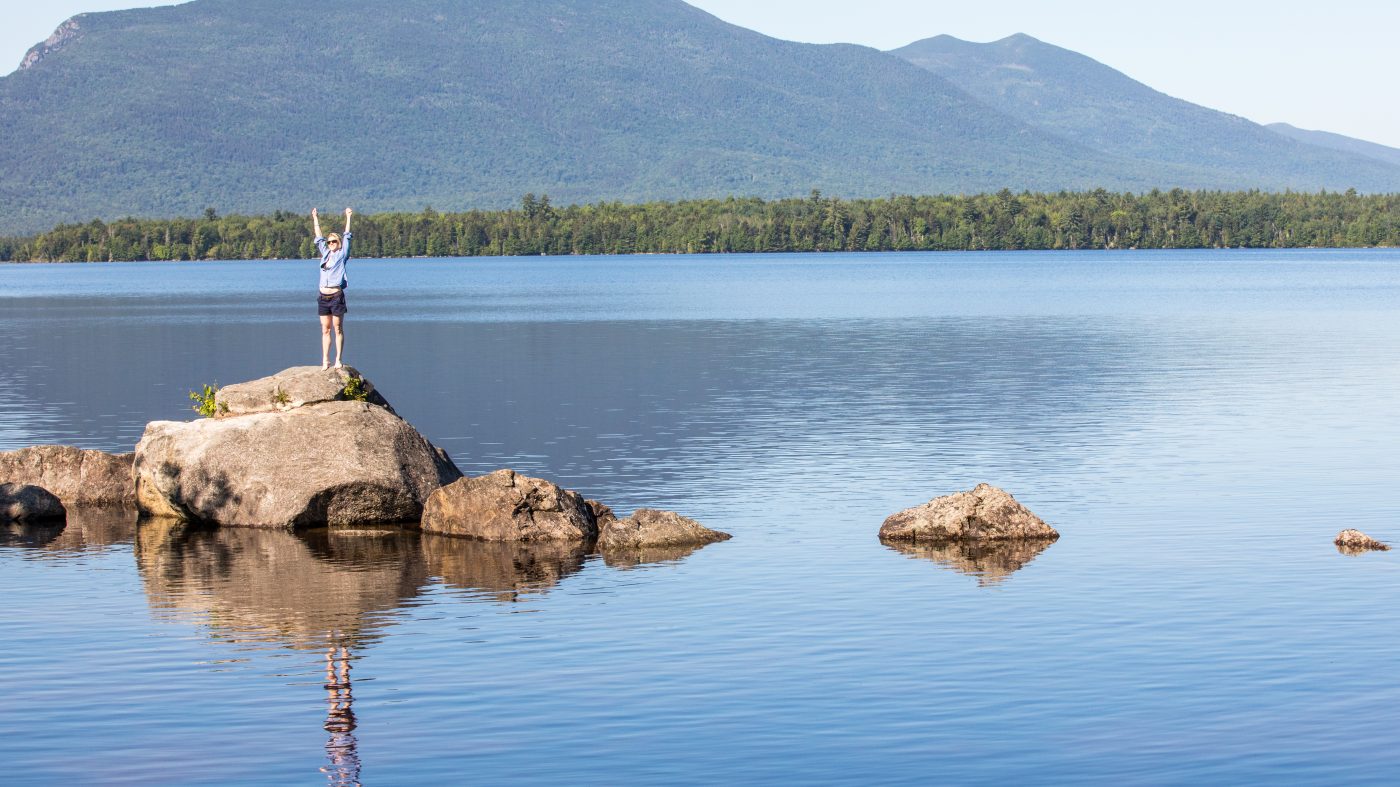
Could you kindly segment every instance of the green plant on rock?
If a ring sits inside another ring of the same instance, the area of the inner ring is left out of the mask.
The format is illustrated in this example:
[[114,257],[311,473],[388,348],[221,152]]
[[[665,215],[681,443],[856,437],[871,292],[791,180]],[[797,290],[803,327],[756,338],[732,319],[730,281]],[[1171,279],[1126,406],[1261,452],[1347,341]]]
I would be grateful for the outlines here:
[[359,401],[363,402],[368,400],[369,391],[365,386],[363,378],[359,377],[350,377],[347,381],[343,389],[342,394],[346,400]]
[[227,403],[219,402],[215,399],[220,386],[216,383],[212,385],[207,384],[203,386],[201,391],[189,391],[189,398],[195,403],[192,408],[195,412],[204,417],[213,417],[219,414],[225,414],[229,412]]
[[272,402],[279,406],[286,406],[290,401],[289,395],[278,386],[274,388],[271,398]]

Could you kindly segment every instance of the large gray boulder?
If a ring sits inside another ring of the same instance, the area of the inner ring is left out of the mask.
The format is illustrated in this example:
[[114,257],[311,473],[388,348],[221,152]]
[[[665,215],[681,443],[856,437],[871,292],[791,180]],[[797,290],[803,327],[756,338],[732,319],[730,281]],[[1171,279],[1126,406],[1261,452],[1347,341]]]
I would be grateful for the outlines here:
[[474,538],[489,541],[588,541],[598,536],[594,512],[580,495],[546,480],[520,475],[508,468],[482,476],[460,479],[434,492],[425,507],[421,525],[423,532]]
[[957,540],[1041,539],[1057,539],[1059,534],[1005,491],[984,483],[971,490],[936,498],[925,504],[887,517],[878,534],[882,540],[895,541],[931,542]]
[[448,456],[388,409],[368,402],[333,400],[305,404],[285,411],[262,412],[185,422],[151,422],[137,447],[134,466],[137,505],[144,514],[228,526],[292,529],[315,526],[352,526],[389,523],[417,523],[430,494],[462,476]]
[[129,453],[115,455],[99,451],[54,445],[41,445],[0,453],[0,482],[39,486],[53,493],[67,506],[133,506],[135,502],[132,472],[133,454]]
[[695,521],[674,512],[643,508],[636,510],[629,518],[608,520],[601,526],[598,544],[599,549],[605,552],[610,550],[652,548],[694,547],[731,539],[729,534],[707,528]]
[[382,407],[393,412],[387,401],[375,390],[374,386],[353,367],[324,370],[317,366],[291,367],[274,375],[255,380],[226,386],[218,390],[215,396],[216,417],[221,418],[268,412],[284,412],[306,406],[351,399],[345,388],[355,380],[359,390],[359,400]]
[[8,483],[0,484],[0,522],[6,523],[13,522],[24,524],[63,519],[66,513],[63,504],[57,496],[39,486]]

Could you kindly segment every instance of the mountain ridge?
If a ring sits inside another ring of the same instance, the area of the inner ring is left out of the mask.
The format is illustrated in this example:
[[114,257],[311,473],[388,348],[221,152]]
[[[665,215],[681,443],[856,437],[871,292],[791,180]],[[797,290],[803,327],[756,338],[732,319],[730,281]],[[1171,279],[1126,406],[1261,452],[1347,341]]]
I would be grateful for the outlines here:
[[988,104],[1041,129],[1103,153],[1158,164],[1178,173],[1183,187],[1213,187],[1219,180],[1264,188],[1306,190],[1355,187],[1364,191],[1394,191],[1397,172],[1393,167],[1378,168],[1349,151],[1328,148],[1288,138],[1239,116],[1210,109],[1167,95],[1085,55],[1047,43],[1022,33],[987,43],[969,42],[946,35],[923,39],[890,52],[939,75]]
[[[0,79],[0,232],[33,231],[92,217],[193,215],[212,205],[222,212],[260,213],[331,201],[368,211],[505,207],[525,192],[549,193],[557,203],[746,196],[777,198],[819,190],[843,196],[1105,188],[1311,186],[1307,181],[1260,184],[1240,171],[1217,173],[1185,161],[1153,161],[1071,136],[993,105],[954,81],[895,55],[852,44],[817,45],[783,41],[730,24],[677,0],[539,0],[527,4],[485,0],[400,0],[391,6],[369,0],[195,0],[180,5],[78,15],[25,57],[26,66]],[[1400,169],[1382,167],[1350,182],[1347,166],[1333,166],[1338,189],[1400,190]],[[1349,154],[1323,151],[1335,161],[1350,162]]]

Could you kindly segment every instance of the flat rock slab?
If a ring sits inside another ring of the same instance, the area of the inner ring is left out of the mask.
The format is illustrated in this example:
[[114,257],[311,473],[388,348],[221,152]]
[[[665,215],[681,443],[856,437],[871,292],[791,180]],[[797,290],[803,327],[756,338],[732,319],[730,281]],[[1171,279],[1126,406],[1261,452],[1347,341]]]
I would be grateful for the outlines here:
[[11,483],[0,484],[0,521],[5,523],[14,522],[24,524],[58,520],[62,520],[66,513],[64,506],[58,497],[47,490],[37,486]]
[[134,454],[128,453],[115,455],[99,451],[54,445],[41,445],[0,453],[0,482],[39,486],[57,496],[65,506],[135,506],[132,467]]
[[520,475],[509,469],[502,469],[486,475],[460,479],[434,492],[425,506],[421,527],[424,532],[474,538],[489,541],[588,541],[598,536],[594,511],[580,495],[546,480]]
[[407,423],[383,407],[356,401],[333,401],[282,411],[186,422],[151,422],[137,447],[134,467],[137,503],[143,514],[228,526],[293,529],[316,526],[354,526],[393,522],[416,523],[430,494],[462,476],[445,452],[435,447]]
[[258,413],[283,412],[311,405],[348,400],[343,389],[353,380],[359,380],[365,395],[364,401],[393,411],[388,403],[354,367],[324,370],[317,366],[291,367],[271,376],[223,387],[216,393],[217,419]]
[[973,490],[935,498],[926,504],[897,513],[886,519],[879,532],[881,540],[923,542],[968,540],[1023,539],[1056,539],[1060,534],[1014,499],[1009,493],[987,484],[980,484]]
[[1334,541],[1338,549],[1345,554],[1358,554],[1371,551],[1390,551],[1390,546],[1374,539],[1359,530],[1347,529],[1340,532]]
[[626,519],[615,519],[605,522],[600,529],[598,548],[603,551],[625,549],[695,547],[730,539],[729,534],[707,528],[695,521],[674,512],[651,509],[639,509]]

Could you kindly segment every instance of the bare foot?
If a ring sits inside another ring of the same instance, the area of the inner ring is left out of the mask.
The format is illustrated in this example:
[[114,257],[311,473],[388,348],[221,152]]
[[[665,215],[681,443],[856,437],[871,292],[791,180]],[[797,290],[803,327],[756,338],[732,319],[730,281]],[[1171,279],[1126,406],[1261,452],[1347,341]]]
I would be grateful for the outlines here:
[[343,368],[343,366],[342,362],[338,359],[334,365],[334,368],[338,370]]
[[330,364],[328,360],[324,360],[321,366],[321,370],[327,370],[330,368]]

